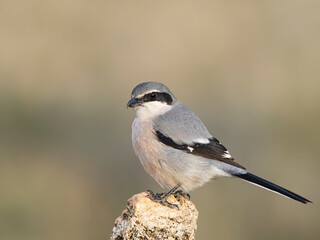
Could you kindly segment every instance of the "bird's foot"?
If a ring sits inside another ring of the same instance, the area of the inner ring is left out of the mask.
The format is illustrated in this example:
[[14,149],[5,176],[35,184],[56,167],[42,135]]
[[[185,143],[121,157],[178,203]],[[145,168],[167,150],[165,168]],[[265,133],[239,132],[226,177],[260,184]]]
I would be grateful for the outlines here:
[[152,201],[161,203],[161,204],[171,208],[175,208],[176,207],[179,211],[179,207],[175,204],[173,204],[167,201],[168,197],[174,193],[167,194],[169,193],[154,193],[150,190],[148,190],[147,193],[147,197],[152,200]]
[[164,197],[163,196],[166,194],[164,193],[153,193],[153,191],[151,190],[147,190],[147,197],[151,199],[156,201],[156,199],[160,199]]
[[179,209],[178,205],[174,204],[171,203],[167,201],[168,197],[175,193],[177,189],[182,185],[179,184],[174,187],[167,193],[157,193],[155,194],[150,190],[147,191],[147,197],[156,202],[158,202],[162,204],[171,208],[172,208],[176,207],[179,211]]
[[180,201],[180,198],[183,197],[186,199],[188,199],[190,202],[190,194],[186,193],[181,190],[179,190],[175,192],[174,191],[174,195],[177,200]]

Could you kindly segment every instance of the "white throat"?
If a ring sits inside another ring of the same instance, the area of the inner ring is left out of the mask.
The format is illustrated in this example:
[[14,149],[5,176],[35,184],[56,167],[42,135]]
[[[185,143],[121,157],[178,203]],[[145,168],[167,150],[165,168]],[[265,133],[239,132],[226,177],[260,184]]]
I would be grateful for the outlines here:
[[142,120],[142,119],[146,119],[152,117],[154,117],[153,118],[163,114],[171,109],[174,106],[161,102],[156,101],[152,101],[150,102],[146,102],[142,104],[144,105],[135,108],[135,113],[137,117],[138,118]]

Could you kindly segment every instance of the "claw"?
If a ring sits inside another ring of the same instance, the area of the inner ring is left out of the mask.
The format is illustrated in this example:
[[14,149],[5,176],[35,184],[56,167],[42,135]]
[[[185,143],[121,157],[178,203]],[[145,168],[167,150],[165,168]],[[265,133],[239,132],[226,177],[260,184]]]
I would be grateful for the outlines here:
[[190,194],[186,193],[181,190],[177,190],[179,191],[174,192],[174,196],[178,199],[176,200],[180,200],[180,198],[181,196],[189,200],[190,202]]
[[173,194],[174,194],[176,198],[175,192],[179,187],[181,185],[177,185],[167,193],[153,193],[153,191],[149,190],[147,190],[147,195],[145,196],[152,200],[156,202],[158,202],[162,204],[171,208],[172,208],[176,207],[179,211],[179,209],[178,205],[174,204],[171,203],[167,201],[168,197]]

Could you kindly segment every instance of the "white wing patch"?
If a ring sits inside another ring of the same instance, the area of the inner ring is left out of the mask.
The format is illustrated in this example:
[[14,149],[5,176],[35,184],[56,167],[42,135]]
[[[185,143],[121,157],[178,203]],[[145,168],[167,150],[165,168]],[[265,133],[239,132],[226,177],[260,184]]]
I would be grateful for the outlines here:
[[225,158],[231,159],[232,157],[229,152],[230,151],[224,151],[226,152],[222,155],[224,159]]
[[193,141],[195,143],[205,144],[209,144],[210,142],[210,140],[206,138],[198,138]]
[[193,148],[189,146],[187,147],[191,153],[192,151],[193,153],[194,148]]

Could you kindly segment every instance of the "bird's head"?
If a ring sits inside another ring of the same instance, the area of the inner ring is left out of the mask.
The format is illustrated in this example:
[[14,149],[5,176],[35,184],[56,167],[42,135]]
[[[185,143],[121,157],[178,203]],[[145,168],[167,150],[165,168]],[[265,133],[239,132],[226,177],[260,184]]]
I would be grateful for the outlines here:
[[145,82],[138,85],[134,88],[132,92],[130,101],[127,103],[127,107],[130,107],[134,109],[137,117],[140,118],[156,117],[157,116],[163,114],[171,109],[177,101],[173,94],[170,92],[169,88],[164,85],[160,83],[154,82]]

